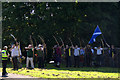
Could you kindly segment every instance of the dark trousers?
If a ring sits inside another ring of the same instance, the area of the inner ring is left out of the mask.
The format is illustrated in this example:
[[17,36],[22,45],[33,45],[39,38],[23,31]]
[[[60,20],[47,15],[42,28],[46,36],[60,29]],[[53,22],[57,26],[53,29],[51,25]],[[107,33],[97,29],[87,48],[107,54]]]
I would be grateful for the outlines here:
[[97,55],[96,59],[98,67],[99,65],[99,68],[102,64],[102,55]]
[[36,59],[37,59],[35,55],[33,58],[34,66],[35,68],[36,63]]
[[2,71],[2,75],[4,75],[8,72],[6,72],[7,60],[2,60],[2,67],[3,67]]
[[57,54],[54,54],[54,66],[56,66],[57,62]]
[[20,63],[20,59],[22,58],[18,57],[16,58],[19,59],[18,62],[18,68],[20,68],[21,70],[22,66],[22,60]]
[[46,67],[47,65],[47,59],[48,58],[44,57],[44,63]]
[[75,62],[74,67],[81,67],[79,65],[80,63],[79,56],[74,56],[74,60]]
[[12,58],[13,64],[13,69],[17,69],[18,71],[18,61],[17,56],[16,56]]
[[61,56],[57,54],[56,61],[57,59],[57,62],[56,67],[60,67],[61,60]]
[[109,57],[110,65],[110,67],[114,67],[114,59],[111,57]]
[[86,66],[89,67],[91,66],[91,57],[88,55],[86,55],[85,60]]
[[84,56],[82,55],[80,55],[80,66],[83,67],[84,65]]
[[71,56],[67,56],[66,59],[66,67],[71,67]]
[[38,57],[38,68],[44,68],[44,58],[42,57]]
[[59,62],[60,64],[61,60],[61,56],[59,55],[56,56],[57,64]]

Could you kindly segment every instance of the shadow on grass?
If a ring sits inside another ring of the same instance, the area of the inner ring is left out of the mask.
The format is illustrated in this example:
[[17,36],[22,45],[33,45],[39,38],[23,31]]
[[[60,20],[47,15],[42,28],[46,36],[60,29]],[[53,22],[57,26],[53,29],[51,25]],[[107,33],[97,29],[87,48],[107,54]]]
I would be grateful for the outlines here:
[[[120,73],[120,68],[116,68],[106,67],[82,67],[78,68],[70,67],[66,68],[65,65],[62,64],[60,68],[58,68],[54,66],[52,65],[54,64],[46,64],[48,65],[44,68],[50,70],[50,69],[61,70],[75,71],[81,71],[85,72],[83,71],[87,72],[85,71],[89,72],[93,71],[91,72],[97,72],[110,73]],[[8,68],[12,68],[12,64],[10,62],[7,66]],[[26,66],[24,63],[23,65],[24,69]],[[37,64],[36,63],[35,68],[37,68]]]
[[60,68],[57,68],[55,67],[51,64],[49,64],[46,68],[46,69],[50,69],[63,70],[76,71],[85,71],[92,72],[90,71],[95,72],[93,71],[98,72],[111,73],[120,73],[120,69],[119,68],[115,68],[105,67],[82,67],[78,68],[70,67],[67,68],[63,65],[62,64]]

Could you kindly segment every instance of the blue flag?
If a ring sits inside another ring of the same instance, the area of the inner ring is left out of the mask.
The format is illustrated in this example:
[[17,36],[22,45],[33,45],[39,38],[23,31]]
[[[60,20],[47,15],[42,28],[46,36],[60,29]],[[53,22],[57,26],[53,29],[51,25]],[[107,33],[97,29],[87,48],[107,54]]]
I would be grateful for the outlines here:
[[93,44],[91,43],[95,42],[96,37],[102,34],[102,33],[98,25],[97,26],[93,34],[91,40],[90,38],[89,44]]

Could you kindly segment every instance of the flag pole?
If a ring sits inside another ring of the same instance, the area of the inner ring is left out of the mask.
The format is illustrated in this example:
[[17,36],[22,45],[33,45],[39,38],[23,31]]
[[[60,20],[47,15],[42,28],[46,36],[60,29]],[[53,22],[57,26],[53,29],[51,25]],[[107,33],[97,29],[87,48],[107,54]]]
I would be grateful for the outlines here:
[[109,46],[105,39],[103,34],[102,33],[102,37],[105,42],[105,45],[106,43],[107,47],[110,47],[110,44]]
[[[102,39],[101,40],[102,44],[103,48],[104,48],[104,43]],[[103,55],[104,53],[104,49],[103,50]]]
[[[106,47],[110,47],[107,43],[104,37],[103,32],[102,35],[103,40],[102,41],[104,40],[106,45],[108,46]],[[98,25],[97,24],[97,26],[98,26]],[[101,32],[101,29],[100,30]],[[103,42],[103,44],[104,44],[104,43]]]

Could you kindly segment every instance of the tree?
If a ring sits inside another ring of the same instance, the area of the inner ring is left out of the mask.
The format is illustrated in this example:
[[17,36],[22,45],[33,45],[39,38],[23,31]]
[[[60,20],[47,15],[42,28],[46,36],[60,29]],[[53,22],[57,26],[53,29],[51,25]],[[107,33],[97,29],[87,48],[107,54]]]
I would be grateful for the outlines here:
[[[119,46],[120,44],[120,40],[119,42],[120,36],[119,38],[120,29],[118,24],[119,22],[119,7],[118,3],[49,3],[41,2],[31,3],[27,2],[17,3],[9,2],[11,3],[3,3],[3,24],[2,22],[3,28],[3,45],[7,45],[11,42],[13,41],[11,37],[10,36],[11,33],[15,35],[21,43],[23,47],[29,44],[29,35],[32,35],[38,42],[39,40],[38,35],[39,35],[43,36],[47,45],[49,53],[52,53],[51,48],[52,50],[52,47],[55,43],[54,38],[51,36],[53,35],[57,37],[59,39],[58,36],[62,37],[62,38],[65,43],[65,44],[69,44],[68,39],[69,38],[71,38],[73,42],[73,44],[79,44],[78,36],[81,40],[81,43],[85,45],[87,44],[91,37],[97,25],[99,25],[100,28],[105,37],[106,41],[110,44],[114,44],[117,46]],[[60,43],[60,40],[58,40],[59,41]]]

